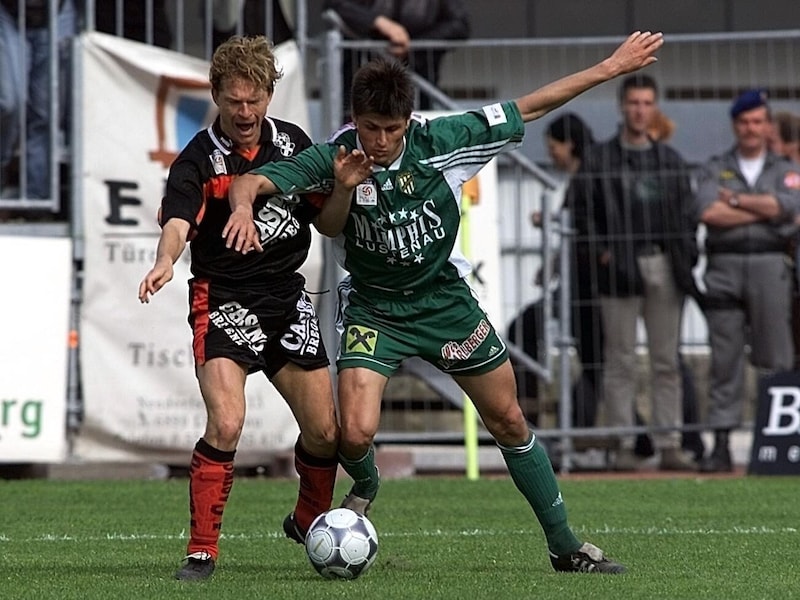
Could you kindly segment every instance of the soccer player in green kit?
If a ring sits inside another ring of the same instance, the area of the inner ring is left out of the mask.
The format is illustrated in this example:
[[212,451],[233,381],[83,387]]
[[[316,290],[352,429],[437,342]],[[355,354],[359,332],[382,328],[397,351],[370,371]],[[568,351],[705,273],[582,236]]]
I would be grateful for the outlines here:
[[363,66],[354,77],[352,91],[352,123],[341,128],[326,144],[317,144],[290,159],[263,166],[234,180],[228,197],[233,212],[223,232],[227,245],[243,253],[260,250],[252,216],[252,201],[259,194],[329,191],[334,182],[354,190],[348,202],[339,194],[340,210],[327,212],[327,220],[317,222],[319,232],[336,238],[339,262],[350,275],[339,285],[341,343],[337,362],[341,434],[338,459],[355,483],[341,505],[366,514],[379,489],[379,475],[375,465],[373,440],[378,428],[382,394],[388,379],[406,357],[419,356],[451,375],[473,402],[485,425],[498,444],[515,485],[530,504],[545,533],[552,566],[557,571],[622,574],[626,567],[607,558],[597,546],[579,540],[568,525],[566,510],[551,463],[526,422],[516,397],[516,386],[505,343],[495,331],[464,278],[471,268],[455,247],[460,218],[461,186],[501,151],[520,145],[525,123],[537,119],[594,86],[653,63],[664,39],[660,33],[634,32],[603,62],[558,80],[513,101],[493,104],[470,112],[428,120],[412,115],[414,91],[410,76],[399,63],[379,58]]

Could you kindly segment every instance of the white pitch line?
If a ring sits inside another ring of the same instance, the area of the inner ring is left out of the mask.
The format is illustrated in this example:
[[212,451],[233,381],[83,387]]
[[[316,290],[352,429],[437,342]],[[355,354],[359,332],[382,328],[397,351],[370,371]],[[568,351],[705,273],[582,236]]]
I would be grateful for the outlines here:
[[[742,525],[724,529],[714,528],[673,528],[652,526],[643,528],[615,527],[608,526],[594,529],[576,528],[575,532],[584,535],[603,534],[661,536],[692,535],[770,535],[797,534],[800,530],[794,527],[785,527],[777,528],[761,526],[746,526]],[[157,534],[112,532],[91,536],[78,536],[70,534],[46,533],[24,538],[16,538],[0,533],[0,543],[59,542],[92,542],[111,541],[134,542],[152,540],[188,540],[188,533],[184,530],[174,534]],[[453,531],[439,530],[426,530],[407,532],[379,532],[380,538],[443,537],[447,538],[470,537],[487,537],[537,534],[540,530],[496,530],[470,529]],[[221,533],[221,539],[236,540],[281,539],[285,537],[283,532],[260,532]]]

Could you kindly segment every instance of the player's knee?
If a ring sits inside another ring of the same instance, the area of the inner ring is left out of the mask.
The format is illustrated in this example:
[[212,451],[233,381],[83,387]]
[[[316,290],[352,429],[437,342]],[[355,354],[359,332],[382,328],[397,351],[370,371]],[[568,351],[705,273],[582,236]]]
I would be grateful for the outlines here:
[[313,454],[317,456],[334,456],[339,444],[339,429],[337,423],[333,422],[316,427],[308,428],[302,431],[303,442],[307,449]]
[[222,449],[229,448],[235,448],[238,443],[243,427],[243,419],[233,418],[227,418],[209,421],[206,438],[212,438],[216,441],[212,445]]
[[518,404],[514,404],[501,412],[499,412],[486,419],[486,426],[495,439],[505,444],[506,442],[526,439],[529,434],[529,427]]
[[343,427],[340,436],[340,451],[346,456],[362,456],[368,451],[374,440],[375,432],[367,431],[361,428]]

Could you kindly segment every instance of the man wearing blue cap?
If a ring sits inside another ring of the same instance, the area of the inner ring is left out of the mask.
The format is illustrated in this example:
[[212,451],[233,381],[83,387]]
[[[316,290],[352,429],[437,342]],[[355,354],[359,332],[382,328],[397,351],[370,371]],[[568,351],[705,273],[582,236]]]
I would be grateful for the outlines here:
[[773,372],[792,369],[793,346],[790,322],[792,275],[785,253],[789,240],[798,231],[793,218],[800,212],[800,168],[768,150],[768,141],[772,126],[766,92],[762,90],[748,90],[735,99],[730,111],[736,143],[734,147],[709,161],[700,178],[697,195],[698,218],[707,226],[706,248],[708,259],[705,280],[704,311],[708,322],[711,357],[708,423],[716,431],[713,452],[700,463],[701,472],[732,471],[728,434],[741,424],[744,390],[745,345],[750,344],[750,362],[762,371]]

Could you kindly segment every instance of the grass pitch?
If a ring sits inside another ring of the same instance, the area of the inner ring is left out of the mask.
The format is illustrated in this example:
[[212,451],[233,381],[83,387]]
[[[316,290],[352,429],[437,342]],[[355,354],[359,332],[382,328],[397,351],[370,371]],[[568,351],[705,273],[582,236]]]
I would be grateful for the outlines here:
[[[798,479],[785,477],[697,478],[649,480],[565,479],[561,484],[573,529],[630,568],[623,576],[560,574],[550,568],[542,533],[526,503],[507,477],[470,482],[459,478],[424,478],[384,482],[371,516],[381,540],[377,563],[357,581],[325,581],[313,571],[302,548],[282,537],[281,520],[294,504],[297,482],[271,479],[237,479],[226,510],[220,559],[213,580],[197,584],[172,579],[185,549],[188,525],[187,480],[180,479],[161,482],[125,481],[64,482],[37,480],[0,482],[0,598],[5,599],[250,599],[446,599],[495,600],[532,598],[551,599],[800,599],[795,551],[800,543],[800,510],[797,499]],[[344,495],[348,481],[337,488],[336,500]]]

